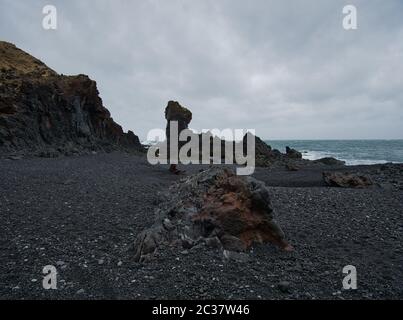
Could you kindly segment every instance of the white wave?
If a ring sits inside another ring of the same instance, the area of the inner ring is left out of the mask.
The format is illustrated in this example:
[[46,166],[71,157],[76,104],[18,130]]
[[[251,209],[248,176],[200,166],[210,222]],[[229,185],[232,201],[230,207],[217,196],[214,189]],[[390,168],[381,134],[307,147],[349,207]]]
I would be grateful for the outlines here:
[[308,150],[302,152],[303,156],[304,159],[311,160],[315,160],[320,159],[326,157],[332,157],[342,161],[346,161],[346,165],[367,165],[380,164],[391,163],[391,161],[384,160],[368,159],[347,159],[339,154],[338,153],[322,151],[314,151]]
[[145,140],[141,142],[142,145],[151,146],[156,144],[160,141]]
[[326,157],[335,157],[335,154],[333,153],[325,152],[321,151],[317,151],[305,150],[307,151],[302,151],[303,158],[309,160],[315,160]]
[[391,163],[391,161],[383,160],[364,159],[339,159],[346,162],[346,165],[369,165],[380,164]]

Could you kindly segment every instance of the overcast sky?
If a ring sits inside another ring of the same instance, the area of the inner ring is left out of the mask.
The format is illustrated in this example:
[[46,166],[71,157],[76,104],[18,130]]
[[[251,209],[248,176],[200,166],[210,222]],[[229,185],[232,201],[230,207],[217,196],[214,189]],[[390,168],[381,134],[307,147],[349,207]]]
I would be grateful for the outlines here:
[[[55,71],[65,74],[87,74],[96,81],[105,106],[111,111],[113,118],[127,130],[131,129],[143,139],[151,128],[165,128],[164,109],[168,100],[177,100],[193,112],[191,127],[197,130],[211,128],[254,128],[257,135],[265,139],[310,139],[403,138],[403,0],[365,0],[361,1],[315,0],[296,1],[292,0],[157,0],[126,1],[110,0],[80,0],[58,1],[0,0],[0,39],[11,42],[40,59]],[[42,9],[45,4],[54,4],[58,10],[58,30],[44,30],[42,26]],[[343,16],[342,9],[345,4],[354,4],[358,11],[358,30],[345,31],[342,25]]]

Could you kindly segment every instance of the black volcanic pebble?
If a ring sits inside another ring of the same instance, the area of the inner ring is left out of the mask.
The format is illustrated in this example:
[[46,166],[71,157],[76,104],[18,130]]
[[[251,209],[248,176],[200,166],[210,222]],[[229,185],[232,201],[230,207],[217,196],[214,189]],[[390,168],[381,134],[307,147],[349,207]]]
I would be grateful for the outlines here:
[[[403,299],[403,293],[403,227],[402,223],[403,193],[397,189],[387,190],[378,188],[358,190],[321,187],[321,167],[290,172],[283,169],[275,170],[257,169],[255,177],[268,183],[270,195],[277,219],[296,251],[285,252],[270,244],[254,246],[248,253],[248,260],[242,262],[226,259],[221,249],[203,245],[190,249],[186,254],[175,247],[157,253],[152,260],[141,264],[133,261],[133,242],[139,232],[153,223],[159,193],[181,177],[169,173],[166,166],[154,167],[147,164],[145,158],[118,153],[51,159],[39,158],[14,161],[0,160],[0,297],[7,299],[16,298],[57,299],[120,298],[132,299],[217,298],[229,299]],[[345,291],[342,287],[342,268],[347,265],[355,265],[358,275],[358,289]],[[42,289],[43,267],[50,264],[58,269],[58,290],[46,290]],[[358,169],[365,173],[378,170],[375,166]],[[186,167],[188,173],[197,172],[201,167]],[[279,286],[284,280],[290,284]],[[390,169],[383,171],[387,176]]]

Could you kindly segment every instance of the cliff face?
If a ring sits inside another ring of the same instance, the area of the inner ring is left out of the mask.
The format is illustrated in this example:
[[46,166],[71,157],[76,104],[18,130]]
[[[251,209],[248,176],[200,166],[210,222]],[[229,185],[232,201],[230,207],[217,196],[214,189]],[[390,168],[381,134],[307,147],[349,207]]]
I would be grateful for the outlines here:
[[84,75],[72,76],[59,75],[35,58],[6,42],[0,42],[0,154],[17,152],[41,155],[52,155],[77,153],[94,150],[110,151],[115,150],[139,150],[143,149],[137,136],[132,132],[124,133],[121,126],[114,122],[109,112],[103,105],[95,82]]

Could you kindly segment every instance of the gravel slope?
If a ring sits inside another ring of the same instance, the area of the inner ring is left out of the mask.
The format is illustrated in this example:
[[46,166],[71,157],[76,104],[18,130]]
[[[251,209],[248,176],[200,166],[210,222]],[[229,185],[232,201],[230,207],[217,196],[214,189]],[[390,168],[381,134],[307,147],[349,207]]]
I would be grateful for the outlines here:
[[[296,251],[289,253],[283,252],[272,245],[260,245],[253,248],[248,262],[225,261],[221,252],[202,247],[185,252],[176,251],[158,253],[154,262],[142,264],[133,262],[131,248],[136,235],[154,221],[153,211],[159,201],[157,192],[165,189],[180,177],[170,175],[164,167],[152,167],[138,156],[116,153],[112,154],[50,159],[0,160],[0,298],[5,299],[78,299],[97,298],[120,299],[190,298],[313,299],[403,299],[403,190],[377,188],[362,190],[328,188],[323,186],[320,180],[322,169],[317,168],[291,173],[258,169],[255,177],[268,183],[278,221]],[[358,274],[358,291],[342,291],[342,267],[350,264],[356,266]],[[42,268],[49,264],[58,267],[58,290],[43,290],[42,285]],[[189,168],[190,173],[200,168]]]

